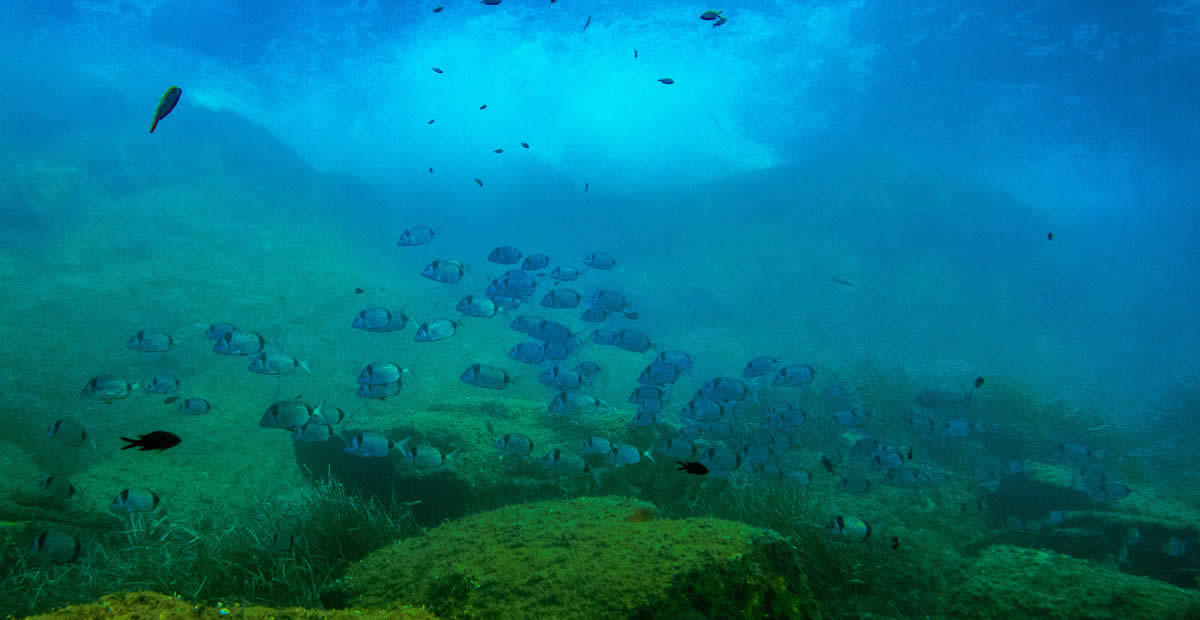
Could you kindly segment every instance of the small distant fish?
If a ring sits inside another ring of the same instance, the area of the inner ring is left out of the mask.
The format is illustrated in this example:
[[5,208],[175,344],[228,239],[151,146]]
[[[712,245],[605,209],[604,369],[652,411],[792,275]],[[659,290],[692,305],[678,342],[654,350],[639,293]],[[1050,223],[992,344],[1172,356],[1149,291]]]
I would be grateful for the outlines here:
[[439,13],[443,11],[444,7],[439,5],[432,10],[433,13]]
[[589,14],[586,21],[584,26],[582,27],[581,32],[586,30],[590,25],[592,17]]
[[855,285],[852,282],[844,278],[837,276],[833,276],[832,279],[834,282],[845,286],[852,287]]
[[504,152],[503,148],[496,148],[498,149],[494,149],[493,152],[499,154]]
[[180,382],[178,378],[165,376],[154,376],[145,387],[146,392],[152,394],[170,394],[179,390]]
[[436,73],[440,74],[444,73],[443,70],[437,67],[433,67],[432,70],[433,71]]
[[434,171],[432,167],[430,167],[429,169],[428,167],[428,172],[432,174]]
[[238,356],[253,355],[263,350],[266,345],[265,338],[256,332],[245,330],[235,330],[226,333],[214,344],[213,351],[221,354]]
[[160,499],[155,492],[139,488],[127,488],[119,493],[114,499],[110,506],[110,511],[131,513],[148,512],[152,511],[160,504]]
[[38,487],[42,492],[49,496],[61,499],[66,499],[72,497],[77,491],[67,478],[51,475],[39,482]]
[[1051,232],[1048,232],[1047,237],[1048,241],[1053,241],[1054,239],[1054,234],[1051,230]]
[[716,20],[720,16],[723,11],[708,10],[701,14],[700,19],[708,21]]
[[526,149],[528,149],[530,148],[528,143],[524,142],[520,142],[521,146]]
[[435,120],[436,119],[429,119],[431,120],[427,121],[427,124],[434,124]]
[[460,282],[465,275],[466,269],[462,263],[456,260],[450,259],[436,259],[426,266],[422,272],[422,276],[441,283],[454,284]]
[[144,330],[140,330],[127,341],[127,348],[138,351],[145,352],[165,352],[169,350],[173,343],[172,338],[167,334],[159,332],[147,332]]
[[848,539],[864,542],[869,538],[872,531],[870,525],[860,519],[852,517],[845,517],[841,515],[837,515],[831,519],[829,526],[829,532],[832,534],[842,536]]
[[311,371],[306,361],[299,360],[287,354],[271,350],[264,350],[254,355],[247,367],[251,372],[267,375],[276,375],[295,374],[301,371],[311,375]]
[[715,28],[716,27],[722,26],[724,24],[728,21],[726,17],[722,16],[714,22],[712,26]]
[[898,550],[899,546],[899,540],[897,536],[890,536],[889,540],[891,544],[891,550]]
[[361,294],[365,292],[363,288],[359,287],[357,287],[354,292],[356,294]]
[[172,433],[165,431],[154,431],[147,434],[139,435],[137,440],[124,437],[120,437],[120,439],[129,443],[120,449],[123,450],[137,447],[141,451],[158,450],[160,452],[178,445],[181,441],[180,437]]
[[493,6],[501,4],[501,0],[481,0],[481,3],[486,5]]
[[540,253],[525,256],[521,264],[520,269],[524,271],[533,271],[543,269],[547,267],[550,261],[550,257],[547,254]]
[[[397,444],[379,432],[371,431],[363,431],[352,438],[344,449],[345,453],[360,457],[375,458],[386,457]],[[407,439],[401,442],[402,447],[406,443]]]
[[638,57],[638,50],[635,48],[634,48],[633,52],[633,56],[636,60]]
[[[610,253],[599,251],[590,254],[583,259],[584,264],[595,269],[602,270],[612,270],[615,266],[617,261]],[[624,307],[616,308],[605,305],[605,309],[615,311],[623,309]]]
[[985,382],[985,378],[981,376],[980,376],[975,379],[974,384],[975,388],[980,388]]
[[81,425],[69,420],[61,419],[56,421],[47,428],[47,436],[59,442],[76,447],[83,445],[87,438],[87,431]]
[[507,455],[528,456],[533,452],[534,448],[533,441],[526,435],[514,433],[506,434],[495,443],[495,448]]
[[658,81],[662,83],[667,85],[671,85],[675,83],[675,82],[672,78],[666,77],[665,78],[661,78],[656,81]]
[[523,254],[519,249],[511,246],[498,246],[491,251],[487,257],[487,261],[503,265],[511,265],[516,264],[521,261]]
[[479,110],[484,110],[488,107],[487,104],[482,104],[479,108]]
[[78,539],[72,535],[58,530],[47,530],[40,533],[34,540],[30,549],[30,555],[42,562],[59,563],[70,563],[79,558],[82,553],[82,545]]
[[178,396],[172,396],[165,399],[164,400],[164,404],[172,404],[178,401],[180,397]]
[[477,185],[481,187],[483,186],[483,182],[482,180],[478,178],[474,178],[474,180],[477,184]]
[[504,390],[514,381],[504,369],[486,364],[476,363],[466,369],[459,377],[462,382],[481,388],[497,390]]
[[154,119],[148,133],[154,132],[158,122],[167,116],[176,106],[182,93],[182,89],[176,86],[171,86],[165,92],[155,110]]
[[706,475],[709,473],[709,469],[702,463],[694,461],[678,461],[678,466],[677,471],[682,471],[689,474],[700,475]]
[[83,389],[81,395],[85,398],[100,400],[110,404],[113,400],[125,399],[131,391],[138,388],[138,384],[132,384],[122,379],[107,375],[103,375],[91,379]]
[[177,409],[184,414],[193,415],[203,415],[208,413],[211,409],[211,404],[204,398],[192,397],[183,400]]
[[237,327],[230,323],[226,322],[218,322],[210,324],[204,335],[205,339],[210,340],[219,340],[227,333],[237,331]]
[[403,230],[397,242],[398,246],[406,247],[415,246],[426,244],[433,240],[437,233],[437,230],[427,225],[418,225]]

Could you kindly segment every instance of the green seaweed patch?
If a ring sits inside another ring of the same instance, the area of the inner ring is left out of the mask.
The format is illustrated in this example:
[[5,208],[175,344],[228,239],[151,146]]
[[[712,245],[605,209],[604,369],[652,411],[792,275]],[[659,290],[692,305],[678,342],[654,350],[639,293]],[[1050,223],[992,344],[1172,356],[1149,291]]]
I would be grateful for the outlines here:
[[1138,619],[1157,620],[1200,617],[1200,594],[1179,588],[1148,578],[1122,574],[1083,560],[1045,551],[1002,545],[987,548],[965,574],[966,580],[949,594],[943,613],[946,617],[997,618],[1081,618],[1134,620]]
[[628,498],[606,497],[515,505],[447,523],[422,535],[377,551],[351,567],[342,583],[357,606],[382,608],[400,601],[424,605],[442,617],[540,617],[573,618],[624,617],[650,609],[752,609],[762,613],[770,609],[801,609],[816,615],[810,594],[794,582],[782,580],[766,569],[757,542],[763,531],[740,523],[709,518],[659,519],[654,505]]

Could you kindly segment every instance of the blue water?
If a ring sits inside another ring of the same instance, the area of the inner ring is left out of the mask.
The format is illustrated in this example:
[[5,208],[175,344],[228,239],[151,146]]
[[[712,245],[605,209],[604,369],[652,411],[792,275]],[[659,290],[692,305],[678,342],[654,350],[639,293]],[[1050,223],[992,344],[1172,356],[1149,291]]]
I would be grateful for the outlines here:
[[[363,362],[396,352],[425,379],[415,403],[431,404],[462,388],[455,377],[469,362],[498,362],[517,339],[502,326],[469,321],[440,351],[346,339],[345,328],[363,302],[400,305],[421,320],[453,315],[454,302],[505,270],[483,259],[496,245],[509,244],[572,265],[597,249],[616,255],[618,271],[588,274],[577,288],[617,287],[629,295],[641,318],[617,324],[645,330],[662,349],[687,349],[702,368],[696,386],[714,375],[739,375],[747,359],[768,354],[849,377],[866,363],[900,385],[967,388],[977,375],[1095,417],[1124,437],[1151,435],[1162,443],[1125,445],[1123,465],[1195,441],[1195,429],[1156,417],[1197,385],[1200,161],[1200,4],[1189,0],[1111,6],[1042,2],[745,2],[719,6],[730,21],[718,27],[697,17],[707,7],[675,3],[505,0],[500,6],[449,0],[442,12],[410,2],[8,2],[0,32],[0,137],[6,189],[0,208],[4,282],[14,305],[4,328],[6,381],[28,406],[61,413],[77,405],[79,385],[108,368],[150,374],[163,366],[131,361],[121,343],[144,325],[196,336],[209,321],[273,324],[274,337],[314,358],[314,377],[259,389],[249,411],[297,387],[346,385],[342,378],[315,378],[321,366],[352,377]],[[612,375],[595,395],[619,403],[649,358],[604,355]],[[421,267],[436,257],[461,258],[471,269],[462,287],[448,288],[418,278]],[[161,93],[172,84],[184,89],[180,103],[151,136],[146,131]],[[396,248],[399,231],[418,223],[439,228],[437,241],[421,248]],[[205,373],[209,357],[179,358],[166,365],[175,373]],[[1087,441],[1069,419],[1040,441]],[[533,402],[550,397],[531,376],[513,392]],[[15,437],[26,437],[56,413],[29,413]],[[27,381],[66,363],[64,385]],[[1195,506],[1196,490],[1179,488],[1179,500]],[[582,329],[573,312],[547,313]],[[210,378],[232,394],[243,384]]]

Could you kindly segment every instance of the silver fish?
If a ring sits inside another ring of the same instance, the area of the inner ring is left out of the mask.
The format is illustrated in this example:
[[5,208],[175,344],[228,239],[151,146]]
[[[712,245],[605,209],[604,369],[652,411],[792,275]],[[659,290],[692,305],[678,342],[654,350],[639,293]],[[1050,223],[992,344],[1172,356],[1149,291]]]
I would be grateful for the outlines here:
[[127,341],[127,348],[138,351],[145,352],[165,352],[169,350],[173,342],[171,337],[167,334],[159,332],[147,332],[144,330],[140,330]]
[[252,372],[260,374],[273,375],[294,374],[300,371],[311,374],[307,362],[299,360],[291,356],[281,352],[267,349],[256,353],[247,368]]

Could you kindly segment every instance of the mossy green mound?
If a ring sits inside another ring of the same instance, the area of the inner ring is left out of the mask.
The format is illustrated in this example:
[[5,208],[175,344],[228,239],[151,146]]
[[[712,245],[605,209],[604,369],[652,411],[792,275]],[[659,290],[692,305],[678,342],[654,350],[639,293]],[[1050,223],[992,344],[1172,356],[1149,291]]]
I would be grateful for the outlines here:
[[342,583],[358,607],[381,608],[403,603],[424,605],[442,617],[521,618],[679,617],[699,611],[711,617],[820,617],[803,576],[797,571],[784,578],[773,568],[764,531],[740,523],[707,518],[656,520],[654,505],[630,499],[609,497],[516,505],[454,521],[374,553],[351,567]]
[[1200,617],[1200,595],[1152,579],[1118,573],[1085,561],[1043,551],[1000,545],[986,549],[966,573],[966,581],[951,593],[944,612],[948,617],[995,618],[1079,618],[1132,620],[1137,619],[1157,620],[1193,618]]
[[367,620],[391,620],[396,619],[435,620],[435,616],[426,611],[409,607],[397,607],[389,611],[365,610],[310,610],[296,607],[285,609],[276,609],[258,606],[220,605],[194,604],[180,597],[151,592],[132,592],[108,595],[93,603],[74,605],[42,615],[30,616],[30,620],[83,620],[119,618],[153,618],[166,619],[177,618],[200,619],[237,618],[328,620],[346,619]]

